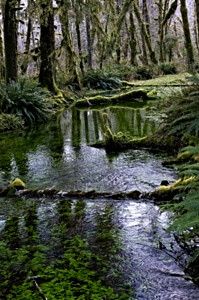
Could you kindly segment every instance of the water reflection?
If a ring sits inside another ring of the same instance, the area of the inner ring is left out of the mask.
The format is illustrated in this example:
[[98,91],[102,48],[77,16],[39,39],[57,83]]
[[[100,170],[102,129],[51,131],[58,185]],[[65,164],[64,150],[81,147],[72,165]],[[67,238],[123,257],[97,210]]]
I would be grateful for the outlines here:
[[130,136],[141,137],[154,133],[158,120],[157,116],[155,115],[153,110],[149,107],[140,109],[111,107],[112,108],[108,108],[99,110],[80,110],[72,109],[71,112],[72,117],[69,116],[69,111],[64,112],[61,117],[61,128],[64,136],[71,139],[73,145],[78,145],[79,142],[86,143],[93,143],[103,138],[104,124],[103,116],[102,118],[103,113],[107,113],[110,122],[109,126],[113,132],[118,132],[120,131]]
[[[141,161],[145,154],[141,151],[128,151],[123,154],[115,155],[106,153],[103,149],[95,149],[87,146],[87,143],[92,143],[103,138],[104,125],[103,114],[105,111],[109,117],[109,124],[113,132],[121,131],[128,135],[135,136],[142,136],[154,132],[156,124],[156,118],[152,107],[148,107],[137,109],[130,107],[114,107],[98,110],[80,110],[72,109],[64,111],[58,120],[51,124],[43,125],[37,128],[22,132],[18,136],[11,134],[1,135],[0,144],[0,184],[6,184],[15,177],[19,177],[26,182],[29,188],[45,188],[54,187],[58,189],[70,190],[81,189],[85,190],[90,189],[96,189],[100,191],[128,190],[134,188],[134,184],[143,174],[144,170]],[[159,169],[161,174],[166,171],[166,175],[170,176],[166,170],[161,168],[161,161],[159,160],[156,170]],[[131,156],[134,160],[128,166],[127,162]],[[154,160],[152,155],[147,155],[148,160]],[[140,161],[137,166],[137,157]],[[141,181],[148,182],[147,178]],[[145,164],[146,158],[142,163]]]

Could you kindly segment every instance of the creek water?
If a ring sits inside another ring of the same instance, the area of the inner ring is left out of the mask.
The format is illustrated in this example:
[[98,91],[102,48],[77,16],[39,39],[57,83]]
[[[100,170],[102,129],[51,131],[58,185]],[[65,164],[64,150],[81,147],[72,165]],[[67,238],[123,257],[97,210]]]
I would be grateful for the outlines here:
[[[90,248],[108,264],[108,270],[104,275],[108,283],[116,289],[122,284],[126,284],[132,291],[131,297],[121,299],[137,299],[148,300],[157,299],[168,300],[172,299],[179,300],[199,299],[199,288],[185,275],[181,264],[185,263],[187,257],[176,243],[172,234],[166,231],[170,222],[168,215],[147,199],[137,200],[132,199],[120,200],[101,198],[93,199],[59,198],[54,199],[48,198],[26,199],[0,198],[0,229],[2,233],[10,219],[19,218],[19,226],[12,229],[18,231],[23,237],[25,224],[24,216],[35,217],[38,238],[43,245],[53,244],[48,254],[49,262],[62,255],[62,250],[56,246],[58,236],[64,235],[56,225],[62,221],[63,212],[67,212],[68,235],[74,237],[78,235],[87,240]],[[163,179],[173,182],[177,177],[176,171],[162,166],[164,155],[151,153],[145,150],[128,150],[118,153],[108,153],[103,149],[94,148],[89,145],[103,138],[103,119],[102,115],[105,111],[109,117],[111,129],[115,132],[121,131],[132,136],[144,136],[154,132],[159,123],[155,105],[144,102],[130,107],[112,107],[99,110],[67,110],[60,115],[59,119],[51,123],[16,134],[12,133],[0,136],[0,185],[7,185],[14,177],[20,177],[26,184],[27,188],[54,188],[65,191],[78,190],[88,191],[93,190],[104,192],[129,191],[135,190],[150,191],[158,187]],[[52,234],[56,231],[56,239]]]

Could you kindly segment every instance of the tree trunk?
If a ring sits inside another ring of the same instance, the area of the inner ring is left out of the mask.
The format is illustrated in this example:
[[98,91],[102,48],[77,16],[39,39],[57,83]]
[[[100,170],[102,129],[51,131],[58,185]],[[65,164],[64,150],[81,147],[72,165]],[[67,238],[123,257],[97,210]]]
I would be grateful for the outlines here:
[[56,91],[55,80],[54,75],[55,77],[54,68],[54,53],[55,49],[54,34],[54,17],[52,4],[52,0],[46,0],[41,3],[42,15],[41,13],[40,22],[40,43],[41,61],[39,79],[40,84],[44,87],[48,88],[50,91],[54,92]]
[[63,38],[62,44],[63,44],[65,51],[65,71],[67,83],[74,83],[80,86],[80,81],[79,76],[77,70],[77,62],[76,55],[74,50],[69,27],[68,8],[67,4],[65,1],[61,9],[61,17],[60,19],[62,24]]
[[77,39],[77,43],[79,55],[80,63],[79,65],[81,70],[82,74],[84,74],[84,64],[82,54],[82,48],[81,35],[80,26],[82,18],[82,4],[80,0],[72,0],[72,3],[75,14],[75,24]]
[[4,19],[4,37],[5,57],[6,78],[6,82],[8,82],[11,80],[17,82],[18,78],[17,65],[17,38],[16,23],[16,19],[15,10],[16,2],[12,0],[6,0],[5,4]]
[[143,0],[142,3],[143,1],[142,5],[143,3],[142,9],[142,13],[144,22],[146,23],[146,27],[148,35],[150,36],[150,20],[148,12],[147,0]]
[[[0,84],[3,77],[4,79],[5,75],[5,68],[4,59],[3,48],[3,44],[2,31],[0,26]],[[1,108],[1,104],[0,105]],[[1,103],[1,100],[0,102]]]
[[22,74],[26,74],[27,69],[28,67],[29,55],[30,45],[30,41],[32,30],[32,20],[30,17],[28,20],[27,34],[26,37],[25,50],[24,55],[25,53],[25,58],[22,65],[21,66]]
[[197,45],[199,42],[199,0],[195,0],[195,7],[196,13],[197,27]]
[[138,3],[134,2],[134,11],[140,25],[142,34],[144,39],[145,39],[145,41],[149,51],[151,61],[156,64],[157,62],[154,50],[152,49],[151,40],[147,32],[146,26],[142,19],[139,7],[138,8]]
[[164,33],[163,18],[163,0],[159,0],[158,5],[159,14],[158,18],[159,24],[159,43],[160,59],[159,57],[161,63],[162,62],[164,61],[163,48]]
[[[87,43],[88,60],[88,68],[91,69],[92,69],[92,47],[91,30],[90,14],[90,10],[88,6],[87,6],[86,13],[86,27]],[[87,5],[88,5],[88,1],[86,1]]]
[[190,30],[188,18],[188,14],[186,4],[186,0],[180,0],[181,5],[180,9],[181,11],[183,27],[185,42],[185,46],[187,53],[187,61],[188,67],[192,68],[191,67],[194,62],[194,58],[193,49],[191,38]]

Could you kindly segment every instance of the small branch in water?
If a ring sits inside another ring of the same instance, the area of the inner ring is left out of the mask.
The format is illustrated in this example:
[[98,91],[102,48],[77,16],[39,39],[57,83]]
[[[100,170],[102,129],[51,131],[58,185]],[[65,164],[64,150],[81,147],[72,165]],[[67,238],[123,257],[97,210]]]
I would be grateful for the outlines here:
[[35,286],[38,291],[38,292],[42,299],[47,300],[48,300],[43,293],[41,289],[36,281],[37,280],[33,280],[33,282]]

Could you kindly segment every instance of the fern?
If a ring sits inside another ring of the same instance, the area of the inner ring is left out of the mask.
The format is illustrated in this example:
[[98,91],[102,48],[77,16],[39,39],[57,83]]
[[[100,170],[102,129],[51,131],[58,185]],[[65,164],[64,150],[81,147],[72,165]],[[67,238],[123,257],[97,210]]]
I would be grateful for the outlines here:
[[96,89],[111,90],[121,87],[122,85],[120,78],[118,73],[110,70],[92,69],[93,70],[89,70],[85,75],[83,79],[83,85],[92,89]]
[[0,96],[3,100],[2,110],[6,113],[17,115],[22,117],[26,124],[38,122],[42,122],[48,120],[50,115],[50,102],[45,99],[50,96],[48,91],[39,86],[39,84],[33,81],[21,78],[18,83],[11,81],[9,84],[0,86]]

